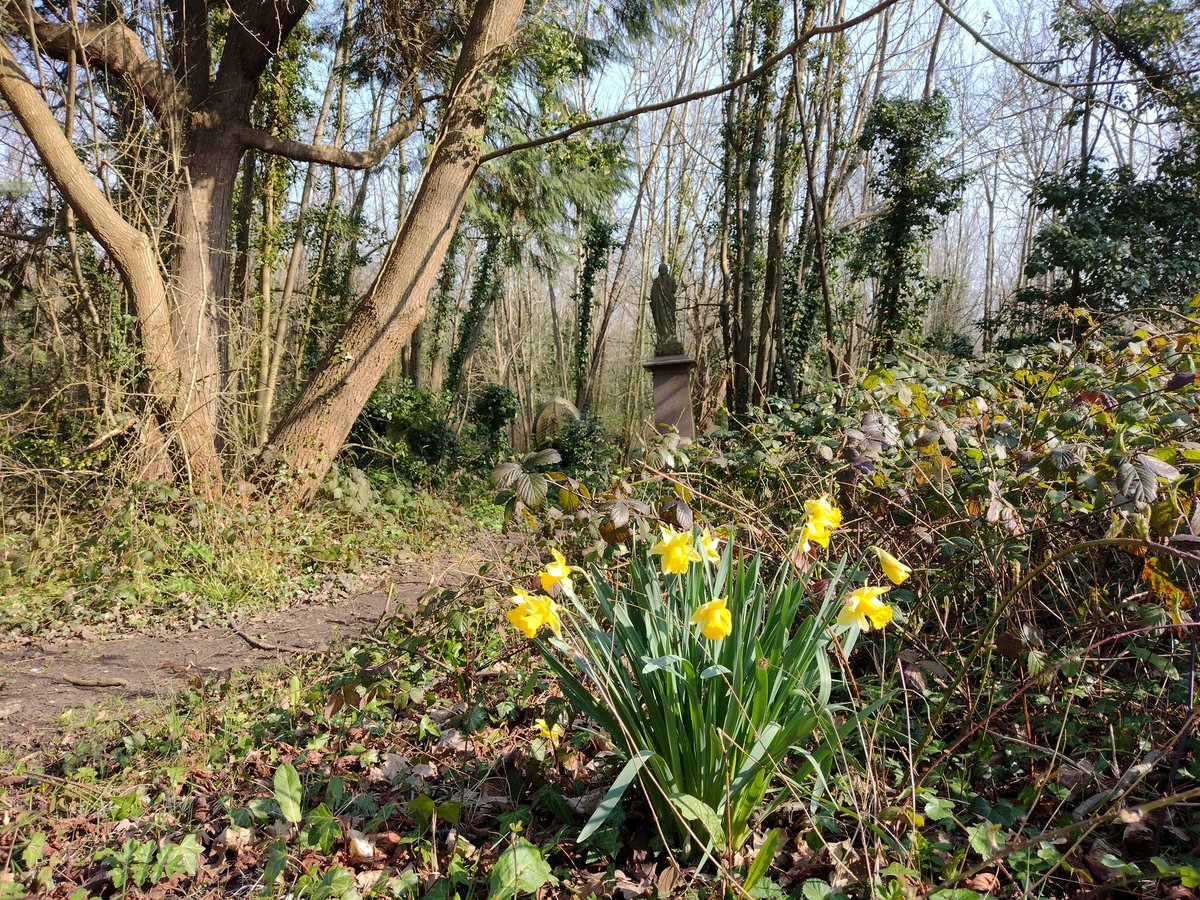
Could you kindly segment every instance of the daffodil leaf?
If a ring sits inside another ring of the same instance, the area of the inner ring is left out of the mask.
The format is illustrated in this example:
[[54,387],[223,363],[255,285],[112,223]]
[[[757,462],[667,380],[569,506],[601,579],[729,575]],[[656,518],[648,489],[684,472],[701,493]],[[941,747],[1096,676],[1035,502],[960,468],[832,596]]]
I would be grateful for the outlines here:
[[757,883],[766,873],[775,856],[780,837],[780,830],[776,828],[769,831],[760,849],[749,867],[742,888],[749,893]]
[[642,670],[642,674],[665,669],[671,669],[675,663],[683,661],[682,657],[675,655],[664,656],[645,660]]
[[722,675],[727,675],[731,674],[731,670],[721,664],[717,664],[705,668],[700,674],[700,679],[707,680]]
[[761,729],[758,740],[754,744],[741,768],[730,785],[729,794],[735,797],[741,788],[758,770],[771,745],[782,727],[776,722],[769,722]]
[[655,754],[648,750],[642,750],[634,754],[621,770],[581,832],[577,840],[580,843],[586,842],[604,823],[616,808],[624,794],[637,775],[639,771]]

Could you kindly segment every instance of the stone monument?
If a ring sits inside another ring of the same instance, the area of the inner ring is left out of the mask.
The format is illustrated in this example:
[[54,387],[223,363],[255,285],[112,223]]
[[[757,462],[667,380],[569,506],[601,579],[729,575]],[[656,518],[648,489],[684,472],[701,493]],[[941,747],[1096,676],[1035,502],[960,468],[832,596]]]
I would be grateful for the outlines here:
[[695,365],[695,360],[686,354],[677,333],[676,314],[676,282],[670,273],[668,265],[663,261],[651,286],[650,303],[655,330],[655,357],[644,364],[644,368],[652,374],[655,424],[660,431],[675,430],[683,437],[694,440],[695,431],[690,380],[690,371]]

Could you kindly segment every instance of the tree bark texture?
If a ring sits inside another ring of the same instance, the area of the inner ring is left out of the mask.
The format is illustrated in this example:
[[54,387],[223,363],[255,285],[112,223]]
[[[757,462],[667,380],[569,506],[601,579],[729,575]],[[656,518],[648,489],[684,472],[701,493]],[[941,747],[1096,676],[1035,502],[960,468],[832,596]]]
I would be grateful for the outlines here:
[[372,290],[354,311],[342,334],[317,371],[289,409],[269,443],[268,457],[283,476],[270,482],[281,486],[285,502],[304,503],[315,493],[361,409],[385,371],[406,344],[423,315],[428,296],[456,227],[478,165],[486,120],[486,108],[494,89],[488,78],[500,53],[515,34],[524,0],[482,0],[476,6],[458,59],[446,104],[445,115],[422,182]]

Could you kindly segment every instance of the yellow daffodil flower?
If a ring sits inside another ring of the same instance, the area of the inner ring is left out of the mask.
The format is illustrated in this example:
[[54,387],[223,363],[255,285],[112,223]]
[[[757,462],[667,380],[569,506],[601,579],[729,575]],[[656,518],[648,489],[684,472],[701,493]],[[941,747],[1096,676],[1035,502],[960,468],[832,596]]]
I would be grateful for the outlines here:
[[857,625],[864,631],[869,631],[873,627],[881,629],[893,619],[893,608],[878,599],[890,590],[890,586],[874,586],[868,585],[856,589],[846,596],[844,604],[837,617],[837,624],[843,626]]
[[685,574],[692,563],[701,561],[702,557],[695,547],[691,532],[680,531],[664,526],[661,530],[661,539],[651,549],[651,553],[661,557],[661,568],[664,573],[680,575]]
[[870,550],[877,558],[887,578],[895,585],[901,585],[911,574],[911,569],[887,551],[880,547],[874,545]]
[[822,497],[805,500],[805,519],[802,526],[800,542],[800,553],[809,554],[812,544],[817,544],[824,548],[828,548],[832,532],[841,525],[843,518],[841,510],[833,504],[832,500],[827,494]]
[[715,537],[706,527],[700,537],[700,541],[704,557],[710,562],[715,564],[719,562],[721,557],[720,549],[721,539]]
[[557,723],[552,726],[549,725],[544,718],[538,718],[534,721],[540,736],[551,748],[556,748],[560,742],[564,734],[564,729]]
[[692,624],[699,624],[705,637],[711,640],[719,640],[728,636],[732,630],[731,615],[726,604],[726,599],[722,597],[703,604],[695,611],[690,620]]
[[530,594],[517,586],[511,598],[514,604],[513,608],[507,611],[506,616],[513,625],[524,633],[527,638],[532,639],[536,637],[542,627],[549,627],[556,635],[560,633],[561,627],[555,602],[547,596]]
[[544,591],[549,592],[557,585],[569,598],[574,596],[573,583],[571,577],[571,568],[567,564],[565,559],[559,551],[552,549],[551,553],[553,560],[537,573],[541,584]]

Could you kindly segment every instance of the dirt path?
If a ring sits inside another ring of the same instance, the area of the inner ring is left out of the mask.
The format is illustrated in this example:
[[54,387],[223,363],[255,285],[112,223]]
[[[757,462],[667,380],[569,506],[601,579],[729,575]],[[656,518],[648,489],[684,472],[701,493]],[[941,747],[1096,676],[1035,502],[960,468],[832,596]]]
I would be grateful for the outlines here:
[[380,579],[375,590],[353,593],[333,602],[293,606],[268,612],[230,627],[207,628],[172,636],[134,635],[107,640],[75,640],[36,643],[0,650],[0,743],[12,748],[53,742],[59,731],[55,720],[68,710],[84,707],[115,697],[133,700],[165,697],[187,685],[189,679],[199,674],[251,669],[285,656],[326,648],[333,639],[369,630],[397,611],[411,610],[430,588],[456,586],[477,571],[486,553],[479,545],[436,564],[415,562]]

